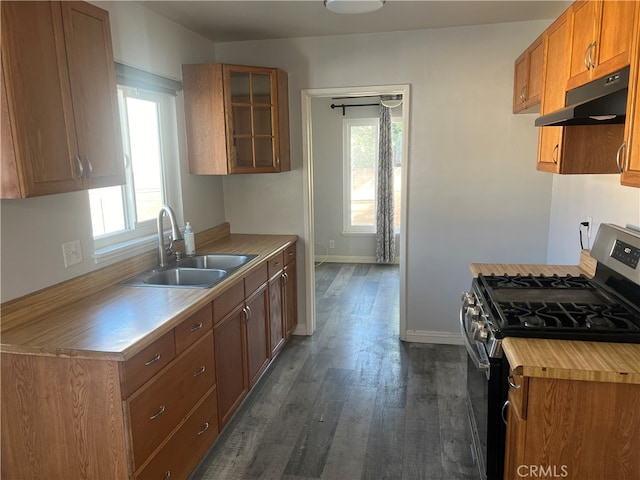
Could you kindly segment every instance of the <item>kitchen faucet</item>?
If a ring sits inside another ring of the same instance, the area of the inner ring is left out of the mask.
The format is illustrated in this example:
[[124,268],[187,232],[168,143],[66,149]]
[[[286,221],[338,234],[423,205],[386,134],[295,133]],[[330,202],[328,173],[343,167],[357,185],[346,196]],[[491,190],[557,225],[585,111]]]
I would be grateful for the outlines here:
[[[157,219],[158,239],[159,267],[167,267],[169,257],[173,254],[172,247],[174,241],[183,239],[176,221],[175,214],[169,205],[163,205],[160,209]],[[168,247],[165,246],[163,228],[163,214],[166,214],[170,221],[172,230],[169,245]]]

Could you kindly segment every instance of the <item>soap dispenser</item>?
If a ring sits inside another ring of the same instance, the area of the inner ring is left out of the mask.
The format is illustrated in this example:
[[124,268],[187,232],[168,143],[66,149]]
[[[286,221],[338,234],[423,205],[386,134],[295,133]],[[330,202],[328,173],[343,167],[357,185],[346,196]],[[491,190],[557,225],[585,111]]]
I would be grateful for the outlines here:
[[194,256],[196,252],[195,251],[195,236],[192,228],[190,222],[186,222],[184,233],[184,238],[185,254],[188,256]]

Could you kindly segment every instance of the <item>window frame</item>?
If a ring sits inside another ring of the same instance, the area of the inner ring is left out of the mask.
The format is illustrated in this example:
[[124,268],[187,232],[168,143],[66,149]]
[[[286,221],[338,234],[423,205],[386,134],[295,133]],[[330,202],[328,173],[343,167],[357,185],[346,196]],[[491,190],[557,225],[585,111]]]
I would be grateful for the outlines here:
[[[377,148],[380,130],[378,117],[362,117],[360,118],[347,118],[343,119],[343,225],[342,234],[351,236],[364,235],[377,235],[375,220],[373,225],[351,225],[351,132],[350,130],[352,126],[376,126],[375,141],[376,143],[374,173],[377,182],[377,177],[378,157],[379,153]],[[392,116],[391,122],[403,125],[403,117],[399,116]],[[377,200],[374,194],[374,209],[377,209]],[[393,166],[402,168],[402,159],[400,159],[400,164]],[[400,233],[400,228],[396,227],[395,231],[396,235]]]
[[[139,98],[155,102],[158,109],[158,126],[161,158],[160,167],[162,198],[162,204],[170,203],[173,197],[171,193],[179,186],[180,179],[168,174],[170,162],[178,162],[179,158],[177,135],[177,107],[176,96],[166,92],[138,88],[118,84],[118,103],[119,119],[121,127],[125,166],[126,184],[120,186],[122,192],[125,221],[125,229],[100,235],[94,236],[94,258],[96,263],[106,262],[147,251],[157,243],[157,227],[155,218],[140,222],[135,221],[135,192],[127,121],[126,104],[126,97]],[[175,213],[180,216],[180,212]]]

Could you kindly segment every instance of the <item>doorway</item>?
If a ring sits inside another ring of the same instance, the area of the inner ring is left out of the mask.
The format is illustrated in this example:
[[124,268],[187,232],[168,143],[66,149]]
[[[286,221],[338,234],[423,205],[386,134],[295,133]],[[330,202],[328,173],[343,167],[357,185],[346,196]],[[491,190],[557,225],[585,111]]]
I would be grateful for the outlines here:
[[[401,115],[402,129],[400,229],[396,250],[399,254],[399,324],[400,340],[406,340],[406,268],[408,256],[406,239],[408,192],[407,188],[410,103],[410,85],[386,85],[376,86],[350,87],[302,90],[301,95],[303,130],[303,162],[305,237],[307,241],[305,246],[306,298],[306,334],[311,335],[316,330],[315,307],[315,268],[316,248],[314,190],[314,168],[312,116],[314,105],[313,99],[329,99],[339,97],[366,98],[384,95],[402,95],[403,102]],[[335,115],[341,115],[340,111],[335,111]],[[342,171],[338,177],[342,178]]]

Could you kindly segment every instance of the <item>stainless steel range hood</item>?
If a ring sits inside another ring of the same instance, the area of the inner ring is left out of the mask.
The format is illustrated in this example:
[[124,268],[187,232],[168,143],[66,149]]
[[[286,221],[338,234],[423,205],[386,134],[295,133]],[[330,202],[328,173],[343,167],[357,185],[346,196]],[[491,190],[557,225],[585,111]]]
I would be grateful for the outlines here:
[[629,76],[629,66],[617,72],[589,83],[585,85],[569,91],[566,95],[565,108],[556,111],[542,116],[535,120],[535,126],[557,126],[580,125],[612,124],[625,122]]

